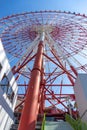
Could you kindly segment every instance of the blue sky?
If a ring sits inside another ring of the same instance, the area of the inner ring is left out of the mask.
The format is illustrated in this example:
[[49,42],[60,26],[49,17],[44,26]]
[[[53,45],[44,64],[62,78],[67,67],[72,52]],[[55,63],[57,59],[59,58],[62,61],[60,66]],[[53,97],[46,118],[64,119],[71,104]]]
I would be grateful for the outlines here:
[[47,10],[57,10],[68,11],[75,12],[83,14],[87,14],[87,0],[0,0],[0,18],[1,18],[8,15],[19,13],[29,11]]

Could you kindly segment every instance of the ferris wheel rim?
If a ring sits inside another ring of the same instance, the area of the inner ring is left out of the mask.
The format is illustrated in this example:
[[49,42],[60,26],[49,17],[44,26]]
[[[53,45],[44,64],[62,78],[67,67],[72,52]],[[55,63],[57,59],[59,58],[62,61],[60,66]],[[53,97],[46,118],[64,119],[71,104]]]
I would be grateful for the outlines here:
[[[58,14],[71,15],[76,17],[87,18],[87,16],[79,14],[64,11],[45,11],[47,10],[43,11],[28,12],[17,14],[16,14],[5,17],[1,19],[0,20],[0,25],[3,21],[7,20],[9,24],[9,20],[11,22],[11,19],[13,23],[14,25],[14,21],[17,25],[15,25],[16,27],[15,27],[12,25],[11,25],[11,26],[10,30],[9,27],[10,25],[6,25],[8,26],[2,31],[4,32],[1,32],[3,45],[5,46],[4,44],[6,41],[5,35],[6,37],[8,32],[9,33],[10,31],[10,34],[8,36],[7,43],[11,44],[10,43],[8,39],[9,39],[10,36],[12,40],[16,39],[18,40],[15,40],[15,43],[19,43],[19,47],[21,51],[20,50],[21,55],[23,51],[22,49],[25,45],[21,44],[24,42],[26,43],[26,48],[24,48],[26,51],[27,47],[28,47],[27,45],[31,43],[30,42],[36,37],[38,32],[36,31],[36,27],[34,31],[29,31],[31,32],[28,31],[33,29],[32,28],[31,26],[35,26],[31,23],[29,27],[26,27],[29,25],[26,25],[24,26],[24,20],[23,18],[22,21],[23,19],[22,23],[23,21],[22,25],[25,27],[22,28],[24,29],[20,28],[20,25],[20,20],[16,21],[19,22],[18,24],[13,20],[13,18],[17,18],[16,17],[21,19],[21,15],[22,16],[26,15],[27,16],[28,14],[34,16],[38,14],[42,15],[42,17],[43,21],[45,16],[42,14]],[[87,46],[87,39],[85,39],[85,43],[84,44],[82,43],[84,38],[85,38],[85,35],[82,37],[84,37],[81,42],[81,44],[78,39],[80,39],[79,33],[77,36],[76,42],[74,41],[69,41],[72,43],[68,43],[67,41],[71,39],[66,37],[69,37],[68,33],[72,33],[71,34],[71,35],[75,35],[76,33],[77,32],[73,31],[72,30],[76,29],[79,30],[79,28],[82,28],[82,34],[85,34],[86,31],[86,27],[85,29],[82,25],[77,25],[79,24],[75,22],[76,25],[74,26],[74,23],[72,19],[70,21],[72,25],[68,28],[66,27],[68,27],[70,23],[66,23],[69,21],[65,18],[66,22],[65,25],[65,29],[63,25],[63,21],[62,19],[62,24],[56,25],[56,23],[54,24],[51,23],[50,26],[53,25],[52,26],[54,27],[52,29],[50,28],[51,30],[54,29],[53,30],[52,33],[48,32],[52,35],[51,36],[55,42],[56,43],[60,45],[62,49],[63,48],[64,48],[63,50],[66,56],[67,54],[67,57],[74,56],[72,55],[76,54],[85,47],[86,44]],[[6,49],[8,53],[10,53],[15,56],[13,53],[14,51],[15,50],[17,49],[16,44],[15,44],[11,47],[15,49],[14,50],[10,51],[12,52],[8,51],[7,47],[4,48]],[[19,35],[21,37],[20,40],[17,36],[17,38],[11,36],[14,34],[14,31],[15,31],[15,34],[15,35],[19,33],[21,33],[21,36]],[[55,34],[56,28],[58,28],[58,34]],[[40,26],[38,21],[38,25],[36,21],[36,24],[35,25],[40,27]],[[67,52],[72,48],[70,47],[73,47],[73,51],[72,49],[71,52]],[[13,34],[11,30],[15,28],[16,28],[16,30],[14,30],[13,30]],[[36,16],[35,20],[39,21]],[[61,33],[65,34],[62,37]],[[70,31],[69,29],[71,27],[71,32],[68,32]],[[73,45],[71,45],[68,47],[68,44],[71,44]],[[19,28],[17,30],[17,28],[18,25]],[[22,42],[20,45],[20,41]],[[28,37],[28,32],[29,34],[30,33],[29,35]],[[67,48],[69,49],[64,49],[66,48],[69,47]],[[73,24],[74,27],[72,27]],[[47,27],[46,25],[45,29]],[[67,33],[66,31],[68,29]],[[5,42],[4,40],[5,37]],[[67,42],[67,44],[65,43]],[[74,44],[75,42],[75,46]],[[79,46],[78,44],[79,42]],[[18,52],[14,52],[16,53]],[[23,31],[25,32],[22,32]],[[80,34],[80,31],[79,32]]]

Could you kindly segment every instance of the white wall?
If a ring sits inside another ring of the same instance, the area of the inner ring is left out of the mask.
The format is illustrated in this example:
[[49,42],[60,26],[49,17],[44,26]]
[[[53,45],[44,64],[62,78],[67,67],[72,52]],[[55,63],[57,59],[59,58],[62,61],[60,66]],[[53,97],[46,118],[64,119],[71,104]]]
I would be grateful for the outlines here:
[[[83,114],[87,109],[87,74],[78,74],[78,76],[75,83],[74,89],[77,103],[80,116],[84,115]],[[83,121],[87,122],[87,111],[86,113],[83,117],[82,119]]]
[[4,49],[2,45],[1,40],[0,41],[0,63],[2,66],[2,68],[0,74],[0,81],[1,81],[5,73],[8,78],[10,85],[11,86],[14,93],[14,97],[13,102],[12,104],[11,102],[7,96],[5,92],[4,94],[3,91],[1,87],[0,88],[0,130],[9,130],[10,127],[13,122],[14,115],[13,114],[16,103],[17,95],[17,85],[14,78],[12,73],[11,70],[10,66],[5,53]]

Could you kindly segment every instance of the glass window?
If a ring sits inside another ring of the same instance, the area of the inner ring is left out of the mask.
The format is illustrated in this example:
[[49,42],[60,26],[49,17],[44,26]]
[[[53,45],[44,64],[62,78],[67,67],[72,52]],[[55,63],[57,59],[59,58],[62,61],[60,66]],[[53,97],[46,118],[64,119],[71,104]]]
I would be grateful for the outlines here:
[[1,81],[0,85],[3,91],[3,92],[7,93],[8,91],[9,85],[9,81],[6,75],[4,75]]
[[10,87],[9,81],[6,75],[4,75],[0,83],[0,85],[3,91],[3,93],[6,93],[7,95],[7,96],[11,102],[13,102],[14,94],[14,93],[11,86]]
[[1,63],[0,66],[0,72],[2,68],[2,67]]
[[9,87],[7,95],[11,102],[13,102],[14,94],[13,89],[12,91],[12,87]]

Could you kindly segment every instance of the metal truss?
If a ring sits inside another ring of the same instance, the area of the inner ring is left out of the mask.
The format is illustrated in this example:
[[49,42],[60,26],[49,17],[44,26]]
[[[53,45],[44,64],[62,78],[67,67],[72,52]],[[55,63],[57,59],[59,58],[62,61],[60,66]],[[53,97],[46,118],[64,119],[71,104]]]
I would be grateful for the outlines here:
[[[37,54],[37,51],[41,36],[41,32],[45,33],[44,49],[43,56],[43,68],[41,71],[41,75],[43,75],[44,79],[40,87],[39,94],[43,95],[41,101],[42,102],[44,102],[44,110],[46,106],[47,107],[54,106],[59,109],[67,111],[68,108],[67,103],[67,99],[68,97],[70,101],[75,101],[75,96],[73,88],[74,88],[75,81],[78,75],[78,73],[87,73],[87,16],[79,14],[69,12],[53,11],[41,11],[37,12],[27,12],[20,14],[16,14],[0,19],[0,36],[2,40],[3,45],[8,57],[10,63],[12,67],[13,74],[14,74],[19,88],[18,95],[18,100],[22,99],[21,102],[16,108],[17,109],[20,105],[24,103],[27,90],[28,86],[28,84],[31,78],[31,74],[33,67],[34,62]],[[42,111],[42,108],[39,110]]]

